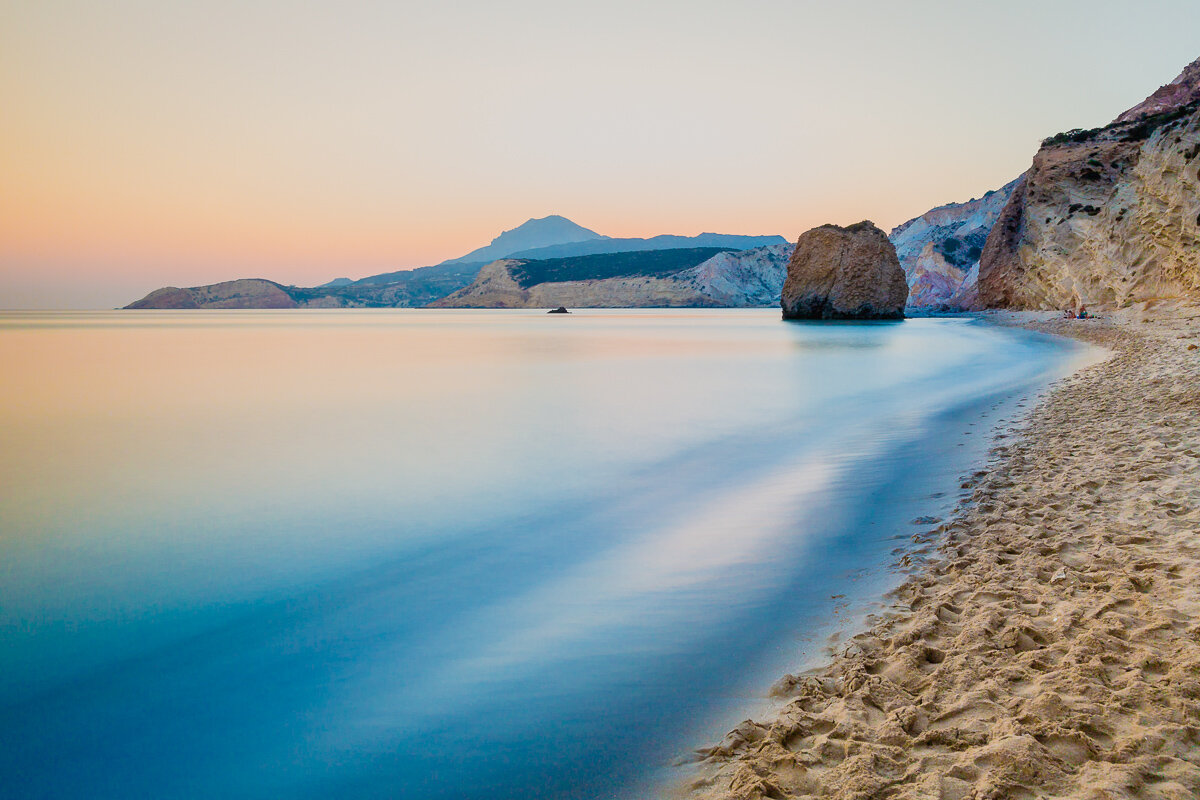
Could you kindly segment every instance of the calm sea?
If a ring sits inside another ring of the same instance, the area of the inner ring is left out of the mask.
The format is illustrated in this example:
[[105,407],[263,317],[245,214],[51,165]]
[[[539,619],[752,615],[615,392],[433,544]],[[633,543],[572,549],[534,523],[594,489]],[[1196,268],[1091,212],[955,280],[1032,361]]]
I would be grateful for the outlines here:
[[1058,342],[961,319],[826,325],[785,324],[775,311],[532,311],[373,311],[8,313],[0,319],[0,796],[18,798],[596,798],[644,796],[693,747],[713,742],[829,629],[839,594],[881,593],[895,577],[885,568],[918,513],[945,513],[1007,401],[1043,386],[1079,354]]

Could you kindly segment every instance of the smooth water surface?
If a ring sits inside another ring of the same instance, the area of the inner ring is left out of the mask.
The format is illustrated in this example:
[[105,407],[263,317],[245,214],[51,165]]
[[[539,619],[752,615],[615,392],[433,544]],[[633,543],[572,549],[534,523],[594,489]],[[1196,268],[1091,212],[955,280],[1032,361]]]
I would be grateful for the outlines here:
[[[948,422],[1001,396],[1034,388],[1062,369],[1070,352],[1046,340],[961,320],[912,320],[897,324],[787,325],[768,311],[592,311],[557,317],[529,311],[127,312],[0,314],[0,796],[60,798],[599,798],[633,794],[768,679],[780,653],[794,650],[799,619],[817,614],[849,567],[884,563],[895,531],[873,528],[904,481],[930,467],[930,442],[950,447]],[[935,454],[940,463],[979,447]]]

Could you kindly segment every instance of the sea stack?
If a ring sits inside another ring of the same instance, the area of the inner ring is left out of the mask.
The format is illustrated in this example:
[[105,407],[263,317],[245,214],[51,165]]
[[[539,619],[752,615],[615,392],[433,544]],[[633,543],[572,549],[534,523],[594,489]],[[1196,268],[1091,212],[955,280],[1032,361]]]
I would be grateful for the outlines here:
[[790,260],[781,300],[784,319],[851,320],[903,318],[908,292],[906,278],[895,249],[885,233],[870,221],[863,221],[847,227],[824,225],[808,231],[800,236]]

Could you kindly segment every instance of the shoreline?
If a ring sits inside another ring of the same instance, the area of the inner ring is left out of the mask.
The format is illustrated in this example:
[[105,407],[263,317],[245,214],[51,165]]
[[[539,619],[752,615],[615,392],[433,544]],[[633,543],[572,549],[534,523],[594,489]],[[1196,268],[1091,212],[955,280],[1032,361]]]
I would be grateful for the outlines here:
[[1051,313],[992,312],[981,317],[990,323],[1062,335],[1109,349],[1112,357],[1080,369],[1044,391],[1011,438],[996,437],[985,469],[962,485],[973,492],[948,521],[914,537],[910,554],[931,543],[936,551],[926,563],[905,556],[892,568],[909,576],[888,597],[892,610],[846,641],[845,650],[818,668],[780,680],[785,704],[768,720],[743,722],[705,755],[681,793],[695,798],[821,798],[1190,797],[1200,794],[1200,603],[1187,591],[1200,576],[1200,547],[1189,542],[1200,520],[1200,426],[1191,419],[1200,408],[1200,353],[1186,347],[1200,344],[1200,325],[1190,310],[1128,310],[1089,321],[1064,320]]

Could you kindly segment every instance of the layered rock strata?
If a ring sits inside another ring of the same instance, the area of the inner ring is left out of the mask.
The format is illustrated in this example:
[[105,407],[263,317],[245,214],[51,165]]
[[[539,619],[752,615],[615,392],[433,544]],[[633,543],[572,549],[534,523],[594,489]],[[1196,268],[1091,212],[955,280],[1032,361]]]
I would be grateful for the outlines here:
[[909,290],[907,306],[912,309],[955,311],[971,307],[975,302],[979,260],[988,234],[1004,208],[1017,182],[1015,180],[1004,186],[964,203],[952,203],[935,208],[893,229],[889,235],[906,274]]

